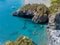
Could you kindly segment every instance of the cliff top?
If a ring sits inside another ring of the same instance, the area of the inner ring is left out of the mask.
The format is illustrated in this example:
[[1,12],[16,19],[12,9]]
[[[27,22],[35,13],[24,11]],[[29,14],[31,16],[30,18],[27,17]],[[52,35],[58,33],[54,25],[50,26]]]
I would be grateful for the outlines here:
[[42,15],[46,14],[49,10],[47,6],[43,4],[26,4],[26,5],[19,9],[21,10],[25,11],[23,10],[28,10],[32,11],[38,15]]

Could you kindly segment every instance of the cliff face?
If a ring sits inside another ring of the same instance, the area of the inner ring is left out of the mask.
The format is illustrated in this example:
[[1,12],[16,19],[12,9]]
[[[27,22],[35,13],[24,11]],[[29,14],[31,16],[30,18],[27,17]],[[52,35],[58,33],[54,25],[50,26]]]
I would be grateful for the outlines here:
[[47,23],[48,21],[49,9],[45,6],[47,5],[41,4],[27,4],[14,13],[12,14],[15,16],[21,17],[32,18],[32,21],[36,23]]
[[49,18],[49,25],[55,26],[55,28],[54,29],[58,30],[56,29],[60,30],[60,12],[57,12],[50,17]]
[[49,42],[49,45],[60,45],[60,12],[58,12],[54,14],[50,17],[48,27],[47,25],[47,30]]

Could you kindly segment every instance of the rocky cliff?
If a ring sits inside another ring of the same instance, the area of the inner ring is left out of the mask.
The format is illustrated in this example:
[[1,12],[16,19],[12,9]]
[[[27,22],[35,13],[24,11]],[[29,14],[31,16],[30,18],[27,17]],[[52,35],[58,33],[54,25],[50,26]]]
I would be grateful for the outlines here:
[[17,10],[19,11],[14,12],[13,15],[14,16],[22,17],[31,18],[33,22],[38,23],[47,23],[48,21],[49,9],[43,4],[26,4],[26,5],[19,9]]
[[48,26],[47,27],[47,32],[49,41],[49,45],[60,45],[60,12],[58,12],[54,14],[50,17]]

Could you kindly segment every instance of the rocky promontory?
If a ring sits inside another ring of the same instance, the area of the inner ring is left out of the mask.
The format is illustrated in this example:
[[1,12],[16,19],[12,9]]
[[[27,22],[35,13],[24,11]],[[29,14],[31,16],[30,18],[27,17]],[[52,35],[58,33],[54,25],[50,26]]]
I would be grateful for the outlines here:
[[34,42],[27,37],[23,36],[21,36],[15,41],[8,41],[4,44],[7,45],[36,45]]
[[19,9],[15,12],[14,11],[13,16],[15,16],[27,18],[31,18],[33,22],[38,23],[47,23],[49,19],[48,20],[49,10],[44,4],[26,4],[26,5]]

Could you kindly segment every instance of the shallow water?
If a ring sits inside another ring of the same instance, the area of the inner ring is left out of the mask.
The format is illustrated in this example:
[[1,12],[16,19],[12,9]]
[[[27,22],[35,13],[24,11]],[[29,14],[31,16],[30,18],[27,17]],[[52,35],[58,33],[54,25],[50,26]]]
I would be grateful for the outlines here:
[[18,37],[19,36],[24,35],[22,36],[26,36],[33,40],[37,45],[43,45],[44,42],[44,44],[47,43],[47,36],[46,31],[46,27],[45,26],[47,25],[36,24],[31,21],[31,19],[28,19],[20,18],[12,16],[12,12],[16,11],[18,8],[22,7],[24,3],[23,0],[0,0],[0,42],[3,43],[7,41],[7,40],[11,40],[15,41]]

